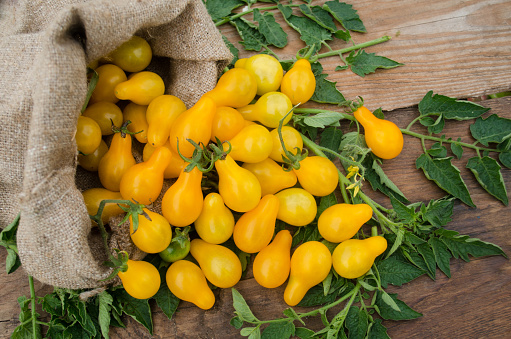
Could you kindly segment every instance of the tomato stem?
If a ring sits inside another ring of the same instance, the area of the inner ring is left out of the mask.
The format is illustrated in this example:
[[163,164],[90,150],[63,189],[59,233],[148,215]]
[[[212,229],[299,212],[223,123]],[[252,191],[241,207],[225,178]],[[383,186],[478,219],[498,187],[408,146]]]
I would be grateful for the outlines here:
[[[403,134],[409,135],[418,138],[422,140],[428,140],[440,142],[445,142],[450,144],[454,144],[479,151],[499,152],[503,152],[505,150],[494,149],[476,146],[475,144],[471,144],[459,141],[452,139],[448,139],[427,135],[422,134],[411,131],[409,129],[413,124],[411,123],[408,127],[404,129],[400,129]],[[416,122],[419,119],[415,119]]]
[[[254,12],[254,8],[252,8],[245,11],[239,13],[227,18],[221,20],[215,23],[215,26],[220,26],[226,23],[230,22],[243,16]],[[262,11],[278,9],[278,6],[269,6],[265,7],[259,7],[258,10]],[[290,5],[285,5],[285,7],[296,7],[301,6],[298,4],[288,4]]]

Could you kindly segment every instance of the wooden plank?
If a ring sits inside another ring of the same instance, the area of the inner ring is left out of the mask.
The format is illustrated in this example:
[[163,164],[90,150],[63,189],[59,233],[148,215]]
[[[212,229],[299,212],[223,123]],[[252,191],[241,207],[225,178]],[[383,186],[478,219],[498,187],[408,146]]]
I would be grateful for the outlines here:
[[[336,82],[339,89],[347,99],[353,99],[361,95],[365,100],[367,107],[373,110],[381,106],[385,111],[415,105],[429,90],[457,98],[464,98],[494,93],[510,89],[511,77],[511,2],[507,0],[477,0],[467,1],[445,0],[420,0],[416,1],[398,0],[378,1],[362,0],[352,4],[365,24],[368,33],[353,33],[353,38],[356,43],[366,42],[386,35],[392,36],[392,40],[366,49],[367,53],[375,53],[405,64],[405,66],[389,70],[381,70],[362,78],[349,71],[334,71],[340,63],[338,57],[330,57],[322,60],[325,72],[329,75],[328,79]],[[274,49],[282,59],[292,58],[303,45],[297,33],[290,29],[285,29],[289,36],[289,45],[282,50]],[[237,36],[233,27],[227,24],[219,27],[229,40],[237,42]],[[332,48],[336,49],[350,46],[341,41],[332,44]],[[250,56],[253,52],[243,51],[239,45],[241,57]],[[278,22],[283,23],[283,17],[277,11],[276,18]],[[321,0],[313,3],[321,5],[327,1]],[[328,51],[324,47],[321,52]]]

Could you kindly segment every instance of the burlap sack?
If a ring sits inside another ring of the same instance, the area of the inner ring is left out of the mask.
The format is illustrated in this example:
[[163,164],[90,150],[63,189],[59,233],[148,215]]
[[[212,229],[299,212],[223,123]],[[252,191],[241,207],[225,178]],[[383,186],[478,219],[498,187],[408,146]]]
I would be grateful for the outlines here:
[[67,288],[87,288],[99,286],[109,272],[100,262],[102,249],[91,234],[90,221],[80,191],[82,183],[75,181],[77,152],[74,137],[77,119],[87,91],[86,65],[107,54],[135,34],[142,36],[148,40],[159,62],[170,93],[180,97],[189,107],[205,92],[213,88],[220,71],[232,56],[223,43],[201,0],[101,0],[81,1],[63,0],[43,1],[21,0],[2,0],[0,4],[0,119],[0,227],[6,227],[20,210],[21,216],[18,232],[18,247],[24,269],[41,282]]

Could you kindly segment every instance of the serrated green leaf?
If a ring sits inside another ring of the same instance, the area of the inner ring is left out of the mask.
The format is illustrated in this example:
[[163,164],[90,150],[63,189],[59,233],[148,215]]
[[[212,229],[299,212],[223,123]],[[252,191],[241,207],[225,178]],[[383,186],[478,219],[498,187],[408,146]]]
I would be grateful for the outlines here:
[[443,199],[441,200],[431,200],[429,204],[428,204],[424,213],[424,218],[432,225],[439,228],[444,226],[453,220],[451,219],[453,212],[454,203],[453,199]]
[[466,167],[471,170],[479,184],[490,194],[499,200],[505,205],[508,205],[507,191],[501,171],[501,167],[495,159],[487,156],[481,158],[476,156],[468,160]]
[[507,256],[501,248],[494,244],[483,241],[477,238],[472,238],[466,235],[460,235],[458,232],[450,230],[439,229],[434,232],[439,235],[439,239],[447,246],[455,258],[460,258],[467,262],[470,260],[468,256],[478,257],[498,255]]
[[230,324],[237,329],[241,329],[244,323],[238,316],[236,316],[232,318],[231,317]]
[[316,102],[321,103],[325,103],[337,105],[347,101],[346,100],[342,93],[336,88],[336,83],[326,79],[328,75],[326,74],[315,75],[316,83],[316,87],[313,95],[310,100]]
[[267,45],[265,38],[257,29],[252,27],[243,20],[241,19],[236,19],[231,22],[235,27],[242,40],[240,43],[246,50],[252,50],[258,52],[265,46]]
[[300,35],[300,39],[305,42],[306,45],[311,46],[315,45],[315,53],[320,49],[322,42],[332,40],[332,32],[324,28],[315,22],[306,17],[304,17],[293,15],[289,8],[279,4],[278,7],[283,15],[285,20],[291,28],[297,31]]
[[423,315],[422,314],[413,310],[405,303],[397,298],[397,294],[388,294],[394,300],[398,307],[399,307],[400,311],[396,311],[389,306],[382,299],[381,293],[378,293],[376,299],[375,303],[378,308],[378,312],[383,319],[388,320],[408,320],[415,319]]
[[426,264],[429,273],[427,274],[433,279],[435,279],[436,275],[436,263],[435,256],[431,247],[429,243],[424,243],[416,246],[418,252],[423,258]]
[[446,119],[465,120],[477,118],[489,110],[489,108],[482,107],[482,106],[472,102],[460,100],[437,94],[433,95],[433,91],[429,91],[424,97],[418,105],[419,111],[421,115],[443,115]]
[[315,224],[311,224],[309,225],[300,227],[293,235],[293,238],[292,247],[296,246],[299,243],[310,241],[318,241],[322,239],[322,237],[318,230],[317,225]]
[[342,71],[348,69],[349,67],[348,65],[345,65],[341,66],[337,66],[335,69],[335,71]]
[[[451,143],[451,152],[459,159],[461,159],[463,154],[463,147],[458,144],[454,143]],[[458,138],[457,141],[460,142],[461,140],[461,138]]]
[[331,111],[333,112],[322,112],[303,118],[303,122],[307,125],[312,127],[324,129],[327,126],[339,126],[339,120],[343,118],[343,115],[340,113]]
[[286,339],[291,337],[294,333],[295,327],[292,322],[285,322],[283,323],[272,323],[265,328],[261,334],[261,338],[266,339]]
[[509,152],[501,152],[499,155],[499,161],[506,167],[510,169],[511,169],[511,152],[507,151]]
[[112,295],[117,302],[122,306],[122,311],[131,317],[142,325],[148,330],[151,335],[153,334],[153,329],[152,314],[148,300],[149,299],[137,299],[132,297],[123,289],[118,289],[114,291],[113,290]]
[[253,322],[259,321],[258,320],[253,314],[248,305],[243,297],[236,289],[232,288],[233,306],[235,310],[235,312],[242,321]]
[[[368,158],[368,161],[372,161],[370,168],[366,167],[366,172],[365,177],[370,183],[374,190],[375,187],[383,193],[390,197],[392,197],[404,203],[408,203],[408,200],[400,190],[394,183],[385,173],[377,161],[372,158]],[[377,183],[375,182],[377,179]]]
[[14,272],[21,266],[21,262],[18,255],[13,249],[9,248],[7,248],[6,266],[6,270],[7,274],[10,274]]
[[181,300],[175,296],[170,290],[167,285],[165,277],[166,275],[166,268],[164,267],[159,268],[161,280],[160,287],[158,291],[152,299],[155,299],[157,304],[163,312],[167,317],[168,319],[172,319],[173,315],[176,311]]
[[435,237],[433,237],[428,241],[433,251],[435,258],[437,264],[441,271],[449,278],[451,277],[450,270],[450,259],[452,256],[447,247],[442,241]]
[[390,339],[390,338],[387,333],[387,329],[382,324],[382,323],[381,319],[376,318],[378,319],[374,319],[374,321],[370,326],[369,332],[368,334],[368,338],[373,339]]
[[415,210],[412,208],[407,206],[393,197],[391,197],[391,203],[395,212],[396,212],[397,216],[401,221],[405,223],[409,223],[415,219],[416,215]]
[[386,289],[389,283],[395,286],[400,286],[413,280],[426,273],[425,271],[407,262],[395,255],[385,259],[380,261],[377,265],[378,271],[380,275],[381,281],[381,285]]
[[315,333],[314,331],[304,327],[296,327],[295,330],[295,336],[302,339],[312,339]]
[[[343,134],[342,130],[334,127],[328,127],[322,131],[319,145],[323,147],[327,148],[333,151],[338,152],[342,139]],[[335,160],[336,156],[330,153],[326,152],[325,153],[330,160]]]
[[309,289],[304,297],[297,306],[302,307],[310,307],[327,304],[333,302],[336,298],[336,293],[331,293],[327,295],[324,294],[324,290],[322,286],[317,285]]
[[433,144],[429,150],[427,152],[430,156],[438,158],[445,158],[447,155],[447,148],[439,143],[438,141],[437,143]]
[[357,12],[357,11],[352,8],[352,5],[341,2],[337,0],[333,1],[329,1],[324,4],[323,7],[325,10],[332,14],[332,15],[345,29],[358,32],[366,32],[366,29]]
[[98,322],[101,330],[101,334],[107,339],[109,338],[109,330],[111,319],[111,306],[113,301],[113,297],[106,291],[102,291],[98,296],[99,309],[98,318]]
[[239,50],[222,34],[222,38],[225,44],[229,49],[232,55],[233,55],[233,59],[231,60],[229,65],[234,65],[239,58]]
[[[335,31],[334,35],[335,37],[344,41],[347,42],[351,40],[351,36],[350,31],[346,30],[347,31],[340,29],[342,30],[339,30]],[[348,68],[348,66],[337,66],[335,70],[338,71],[338,70],[342,70]]]
[[451,157],[440,159],[433,159],[423,153],[416,161],[416,165],[417,169],[422,169],[427,178],[435,182],[443,190],[464,202],[466,204],[471,207],[475,207],[465,183],[461,177],[459,169],[454,166],[451,162]]
[[258,25],[259,31],[265,38],[267,43],[275,46],[279,48],[283,48],[288,44],[287,35],[282,28],[276,21],[273,13],[268,11],[263,14],[256,8],[253,13],[254,20],[258,22],[259,26]]
[[16,237],[16,234],[19,223],[20,217],[20,213],[18,213],[18,214],[12,222],[3,229],[0,233],[0,242],[4,242],[15,241]]
[[230,15],[234,9],[244,5],[244,2],[237,0],[207,0],[205,3],[207,10],[211,17],[213,21],[217,21]]
[[487,147],[489,143],[500,143],[510,137],[511,137],[511,119],[502,118],[495,114],[494,114],[485,119],[479,118],[470,126],[470,130],[472,135],[475,139]]
[[378,56],[374,53],[368,53],[364,50],[360,50],[356,53],[352,52],[346,59],[347,64],[351,66],[351,70],[356,74],[362,77],[368,74],[373,73],[379,68],[384,69],[389,69],[397,67],[403,65],[403,64],[382,56]]
[[337,32],[337,27],[330,14],[320,6],[308,6],[303,4],[299,6],[302,13],[309,18],[314,21],[320,26],[333,32]]
[[241,329],[240,334],[243,336],[247,336],[248,338],[249,339],[259,339],[261,338],[261,334],[260,327],[258,326],[256,327],[248,327]]
[[366,310],[357,308],[356,306],[351,306],[346,317],[345,321],[345,325],[349,332],[349,339],[365,339],[366,335],[369,325],[369,316]]
[[428,127],[428,132],[432,134],[436,134],[440,133],[443,129],[445,125],[445,120],[444,115],[439,115],[435,121],[434,123],[429,126]]
[[381,293],[381,297],[383,302],[384,302],[395,311],[399,312],[401,311],[395,300],[391,297],[390,296],[386,291],[382,290]]

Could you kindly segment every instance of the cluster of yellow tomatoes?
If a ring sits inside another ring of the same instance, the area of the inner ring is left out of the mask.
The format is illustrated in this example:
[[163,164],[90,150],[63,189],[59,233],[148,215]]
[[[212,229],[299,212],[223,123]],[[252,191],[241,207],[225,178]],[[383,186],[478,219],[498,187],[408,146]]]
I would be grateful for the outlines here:
[[[165,85],[158,74],[144,70],[151,60],[151,49],[144,39],[134,37],[103,60],[104,64],[95,68],[99,79],[87,108],[79,118],[76,135],[80,166],[90,171],[97,171],[103,187],[83,191],[84,199],[90,214],[95,215],[102,199],[125,199],[145,205],[144,211],[149,217],[140,216],[136,232],[130,216],[131,236],[134,244],[146,253],[159,253],[163,259],[171,262],[166,274],[166,282],[173,294],[204,309],[210,309],[216,300],[207,282],[223,289],[234,285],[241,279],[242,267],[239,256],[222,244],[232,237],[237,247],[243,252],[256,254],[253,264],[253,274],[259,284],[268,288],[280,286],[288,281],[284,294],[285,303],[295,306],[310,288],[324,280],[333,266],[339,275],[348,278],[357,278],[369,270],[375,258],[386,249],[387,243],[383,237],[375,236],[363,240],[351,239],[372,216],[372,208],[365,204],[337,204],[326,209],[318,219],[319,233],[328,241],[339,244],[333,253],[320,241],[308,241],[291,250],[292,236],[290,231],[283,230],[274,235],[277,218],[294,227],[309,225],[315,218],[318,210],[316,198],[328,195],[338,187],[338,169],[329,159],[319,156],[303,156],[296,165],[283,169],[286,154],[298,155],[304,144],[298,131],[289,125],[293,105],[307,102],[315,91],[315,79],[308,60],[300,59],[285,74],[277,58],[262,53],[239,61],[221,76],[215,88],[205,94],[190,109],[174,95],[165,94]],[[118,273],[127,292],[136,298],[144,299],[153,296],[161,286],[158,270],[148,262],[129,259],[127,271]],[[215,173],[213,188],[204,198],[204,168],[190,165],[186,158],[193,158],[212,143],[220,154],[207,170]],[[197,235],[179,254],[172,250],[172,227],[177,229],[192,225]],[[107,204],[101,217],[106,224],[110,217],[124,212],[117,204]],[[142,162],[137,163],[132,153],[132,142],[145,143]],[[161,213],[153,212],[149,206],[161,197]],[[176,179],[167,191],[162,192],[164,179]],[[109,148],[101,137],[114,133]],[[183,259],[189,252],[199,265]],[[125,103],[122,111],[118,102]],[[284,118],[284,126],[277,128]]]

